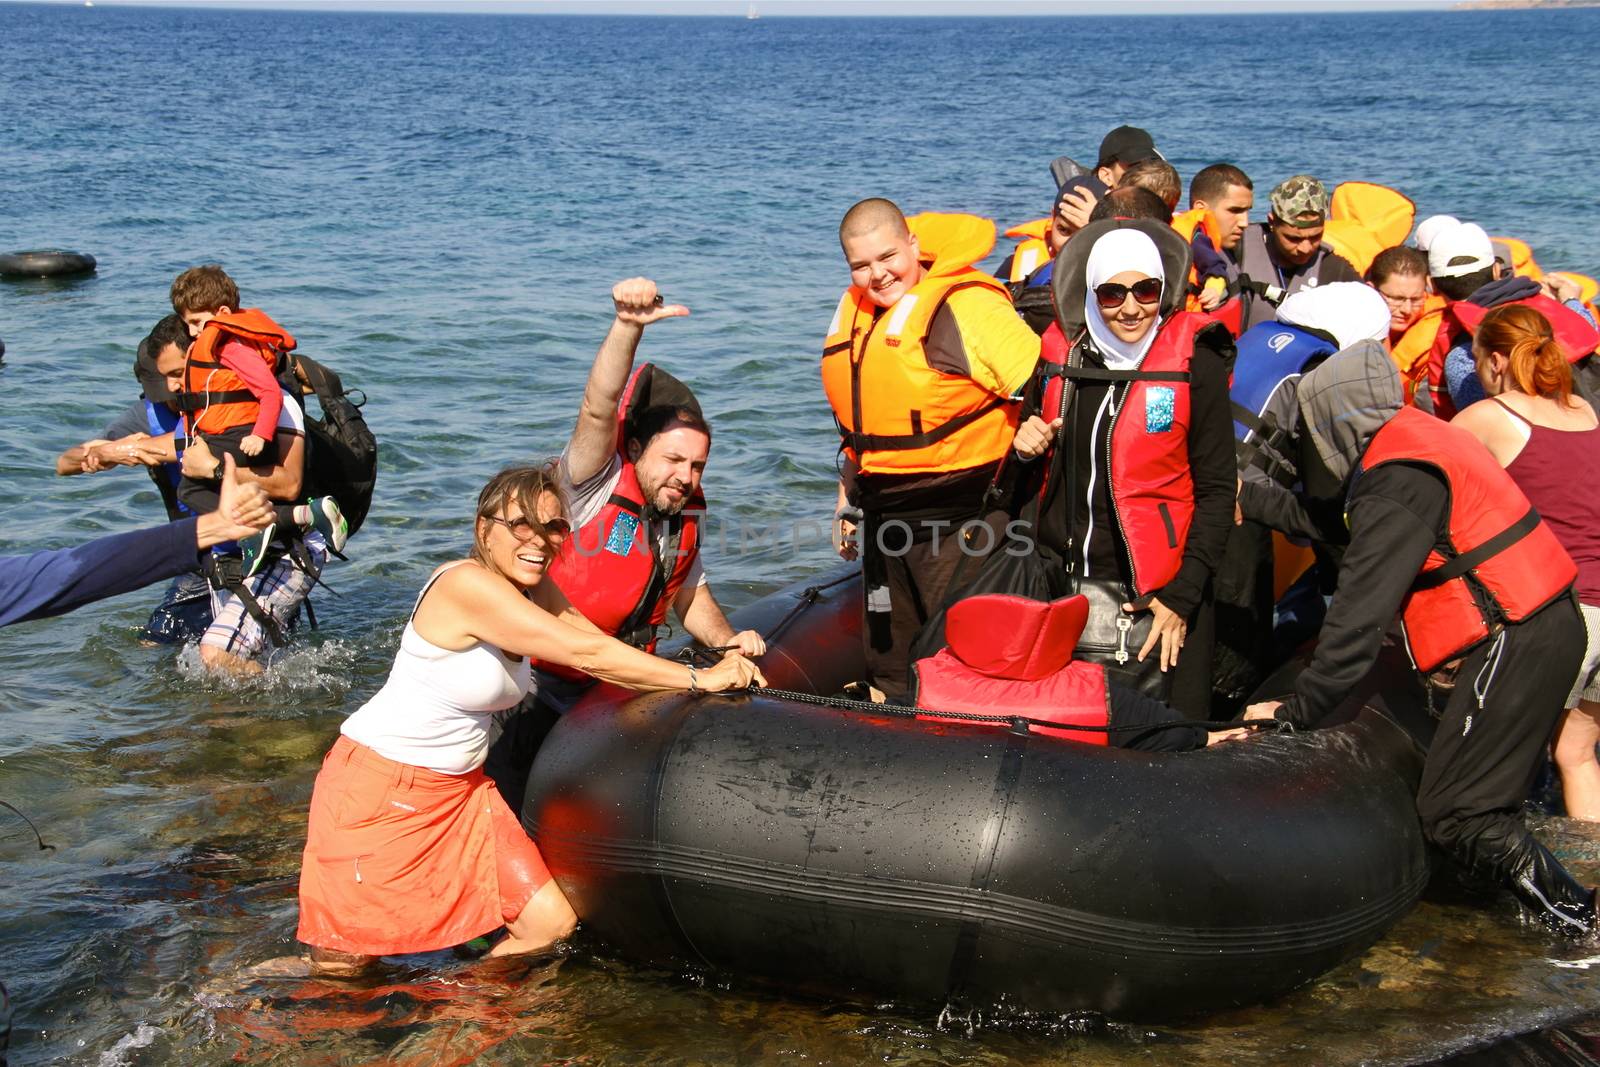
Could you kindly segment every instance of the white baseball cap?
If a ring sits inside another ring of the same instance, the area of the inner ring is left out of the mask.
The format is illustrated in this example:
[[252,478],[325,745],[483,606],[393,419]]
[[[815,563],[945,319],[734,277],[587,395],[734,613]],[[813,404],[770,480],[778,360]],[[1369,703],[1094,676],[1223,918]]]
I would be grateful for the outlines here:
[[1464,223],[1446,228],[1434,235],[1428,250],[1429,274],[1433,277],[1439,278],[1463,276],[1490,266],[1494,263],[1495,257],[1491,240],[1483,228],[1473,223]]
[[1428,252],[1432,241],[1444,229],[1460,225],[1460,220],[1451,215],[1435,214],[1421,221],[1417,226],[1415,238],[1415,245],[1421,251]]

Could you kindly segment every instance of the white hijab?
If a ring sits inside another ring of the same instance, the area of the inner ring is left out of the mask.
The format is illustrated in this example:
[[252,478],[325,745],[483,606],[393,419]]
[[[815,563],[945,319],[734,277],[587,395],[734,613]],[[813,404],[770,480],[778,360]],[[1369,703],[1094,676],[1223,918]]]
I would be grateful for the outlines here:
[[1115,229],[1101,236],[1090,250],[1086,265],[1085,324],[1095,348],[1104,358],[1108,369],[1123,370],[1137,367],[1153,344],[1158,332],[1158,323],[1154,323],[1139,341],[1130,343],[1118,338],[1105,322],[1094,294],[1095,288],[1118,274],[1131,271],[1162,280],[1165,286],[1165,272],[1159,251],[1151,238],[1136,229]]

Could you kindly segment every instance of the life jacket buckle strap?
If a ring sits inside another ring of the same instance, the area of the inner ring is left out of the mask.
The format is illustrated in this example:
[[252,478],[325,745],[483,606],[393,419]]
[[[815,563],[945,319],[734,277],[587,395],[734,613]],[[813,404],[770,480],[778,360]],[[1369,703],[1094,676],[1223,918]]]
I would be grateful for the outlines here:
[[1540,518],[1536,509],[1531,507],[1522,517],[1496,535],[1483,542],[1475,548],[1448,561],[1439,567],[1424,573],[1415,580],[1413,588],[1419,590],[1435,589],[1454,579],[1462,577],[1494,556],[1506,550],[1534,531],[1539,526]]

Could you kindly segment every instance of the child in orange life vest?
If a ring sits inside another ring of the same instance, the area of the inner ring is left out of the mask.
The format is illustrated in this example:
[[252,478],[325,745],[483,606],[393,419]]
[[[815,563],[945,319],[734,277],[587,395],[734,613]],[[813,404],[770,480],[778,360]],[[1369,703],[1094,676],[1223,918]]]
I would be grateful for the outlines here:
[[[282,388],[276,375],[284,354],[295,347],[294,338],[258,309],[235,310],[241,302],[236,284],[218,265],[189,268],[175,279],[171,291],[172,305],[194,336],[184,370],[185,431],[189,439],[203,438],[220,463],[223,454],[232,454],[241,466],[273,465],[276,453],[266,448],[274,441],[283,409]],[[336,553],[344,548],[348,527],[333,497],[322,497],[296,505],[279,504],[276,524],[242,545],[246,576],[254,572],[279,526],[319,530]],[[214,509],[217,497],[211,482],[184,477],[178,488],[179,501],[198,513]]]

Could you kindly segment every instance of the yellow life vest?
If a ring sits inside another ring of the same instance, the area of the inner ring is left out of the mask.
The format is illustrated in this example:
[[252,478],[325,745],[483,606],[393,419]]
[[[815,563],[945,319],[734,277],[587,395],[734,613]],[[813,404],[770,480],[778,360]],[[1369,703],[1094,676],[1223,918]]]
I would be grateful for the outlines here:
[[1344,182],[1337,187],[1331,199],[1329,214],[1324,226],[1323,239],[1364,276],[1376,255],[1385,249],[1402,244],[1409,233],[1415,214],[1415,204],[1398,191],[1384,186],[1365,182]]
[[[1530,246],[1525,242],[1516,238],[1497,236],[1491,238],[1491,244],[1501,247],[1510,253],[1511,266],[1514,275],[1529,278],[1536,282],[1542,280],[1543,272],[1535,260]],[[1496,247],[1497,254],[1501,252],[1502,248]]]

